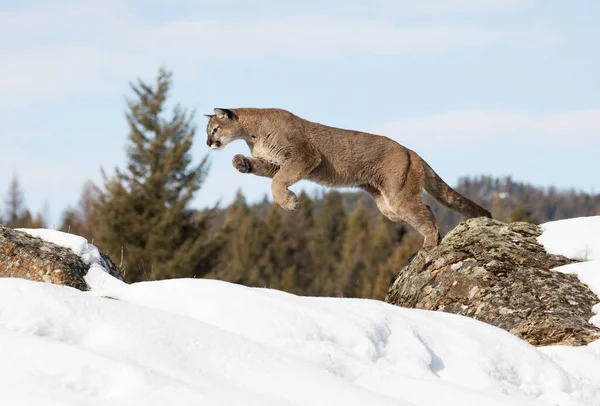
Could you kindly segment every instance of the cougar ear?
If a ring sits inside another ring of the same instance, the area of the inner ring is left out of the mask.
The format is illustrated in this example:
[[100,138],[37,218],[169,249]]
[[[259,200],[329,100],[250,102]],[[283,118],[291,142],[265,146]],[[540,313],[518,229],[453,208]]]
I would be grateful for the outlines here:
[[209,119],[210,119],[216,115],[213,114],[204,114],[204,116],[208,118]]
[[217,117],[217,118],[222,119],[237,120],[237,116],[233,111],[229,109],[215,108],[214,111]]

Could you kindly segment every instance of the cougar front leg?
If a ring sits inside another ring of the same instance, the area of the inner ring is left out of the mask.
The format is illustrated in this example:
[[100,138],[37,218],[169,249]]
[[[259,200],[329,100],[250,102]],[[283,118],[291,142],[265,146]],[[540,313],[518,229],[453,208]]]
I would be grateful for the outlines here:
[[284,209],[290,211],[296,211],[299,205],[297,196],[287,188],[303,178],[308,174],[320,163],[320,159],[316,158],[306,158],[301,160],[289,160],[284,163],[273,178],[272,185],[272,194],[275,201]]
[[263,159],[259,158],[250,158],[240,154],[238,154],[233,157],[232,162],[233,166],[241,173],[250,173],[259,176],[264,177],[273,178],[280,168],[278,165],[269,162]]

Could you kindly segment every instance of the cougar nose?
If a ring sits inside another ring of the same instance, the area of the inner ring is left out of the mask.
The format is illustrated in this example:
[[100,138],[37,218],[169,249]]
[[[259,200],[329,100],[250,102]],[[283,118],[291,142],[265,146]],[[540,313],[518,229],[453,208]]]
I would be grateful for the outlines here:
[[212,137],[208,137],[207,140],[207,146],[211,147],[209,146],[211,146],[213,142]]

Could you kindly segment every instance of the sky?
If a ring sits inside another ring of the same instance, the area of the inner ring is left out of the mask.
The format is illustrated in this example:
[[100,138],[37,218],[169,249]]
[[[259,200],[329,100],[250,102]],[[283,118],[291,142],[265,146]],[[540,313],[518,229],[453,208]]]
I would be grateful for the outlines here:
[[[285,1],[199,0],[13,1],[0,0],[0,196],[4,199],[12,176],[16,174],[23,190],[26,207],[35,212],[43,210],[50,227],[58,227],[63,209],[76,205],[86,180],[102,184],[101,168],[109,174],[126,166],[127,125],[125,119],[126,99],[133,96],[128,84],[137,79],[152,82],[161,65],[174,72],[170,101],[196,111],[197,132],[192,153],[196,163],[208,154],[211,164],[208,178],[192,204],[197,208],[229,203],[239,188],[251,203],[270,195],[270,180],[238,173],[230,164],[236,153],[250,154],[241,140],[216,153],[206,146],[205,116],[216,107],[279,107],[322,124],[383,134],[416,151],[452,186],[463,176],[507,176],[536,185],[600,192],[600,54],[598,50],[600,2],[551,0],[323,0]],[[303,180],[291,189],[314,191],[316,186]]]

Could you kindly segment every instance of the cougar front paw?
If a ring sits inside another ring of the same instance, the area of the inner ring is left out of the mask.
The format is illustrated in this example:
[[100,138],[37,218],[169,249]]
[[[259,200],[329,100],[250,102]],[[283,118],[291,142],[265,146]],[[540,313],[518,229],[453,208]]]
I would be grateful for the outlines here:
[[239,154],[238,154],[233,157],[232,162],[233,166],[241,173],[250,173],[252,168],[251,169],[251,164],[249,159],[243,155]]
[[282,208],[288,211],[295,211],[297,210],[299,206],[299,202],[297,197],[293,192],[289,192],[289,194],[283,199],[279,203]]

